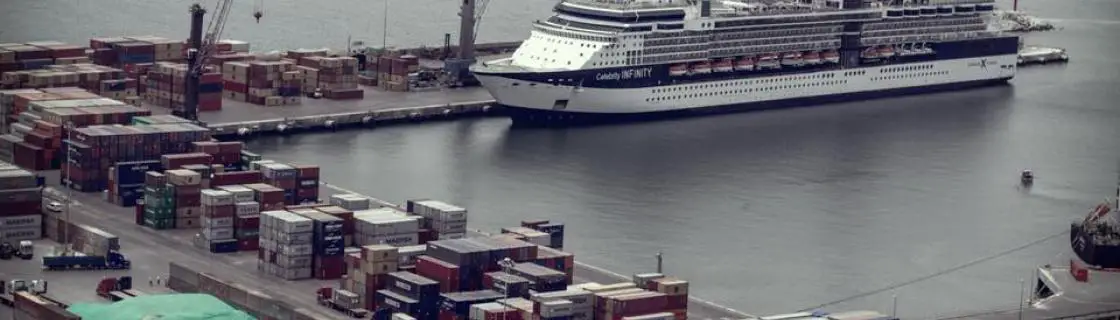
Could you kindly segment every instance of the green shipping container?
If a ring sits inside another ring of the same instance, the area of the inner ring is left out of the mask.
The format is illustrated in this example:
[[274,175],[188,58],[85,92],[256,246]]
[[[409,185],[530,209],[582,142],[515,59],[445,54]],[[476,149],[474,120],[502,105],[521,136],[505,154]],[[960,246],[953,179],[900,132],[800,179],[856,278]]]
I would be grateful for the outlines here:
[[163,208],[154,208],[145,206],[144,216],[145,218],[160,219],[176,219],[174,208],[169,207]]
[[167,219],[157,219],[145,217],[144,221],[146,226],[153,228],[158,230],[171,229],[175,228],[175,218]]
[[165,196],[152,195],[146,194],[144,198],[145,203],[147,207],[160,208],[170,208],[174,206],[173,202],[174,198]]

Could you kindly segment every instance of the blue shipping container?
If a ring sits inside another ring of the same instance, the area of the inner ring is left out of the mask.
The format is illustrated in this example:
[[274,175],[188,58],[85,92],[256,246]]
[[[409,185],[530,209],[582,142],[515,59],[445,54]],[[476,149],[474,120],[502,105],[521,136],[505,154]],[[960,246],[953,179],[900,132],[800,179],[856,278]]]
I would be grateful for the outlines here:
[[117,163],[115,167],[116,177],[114,177],[117,184],[124,185],[143,184],[145,179],[146,171],[163,171],[162,165],[159,160],[153,160],[151,161],[143,161],[121,162]]
[[54,60],[49,58],[45,59],[30,59],[22,60],[22,66],[24,70],[36,69],[40,69],[48,65],[54,64]]
[[120,63],[125,64],[154,63],[154,55],[148,54],[134,54],[130,55],[122,53],[118,59]]
[[316,255],[327,257],[341,256],[341,255],[345,254],[345,249],[346,249],[344,245],[341,245],[328,248],[324,248],[316,249]]
[[376,306],[393,309],[395,311],[408,314],[417,314],[420,310],[418,301],[391,291],[389,290],[378,290],[375,295]]
[[229,253],[238,251],[238,241],[234,239],[224,240],[212,241],[209,246],[212,253]]
[[388,289],[419,301],[422,306],[428,306],[433,307],[438,304],[440,297],[440,284],[438,282],[410,272],[395,272],[389,274],[389,280],[387,286]]
[[123,91],[127,89],[127,82],[118,80],[115,81],[109,81],[103,82],[102,81],[103,85],[107,85],[106,90],[109,91]]
[[204,93],[209,93],[220,92],[224,89],[222,83],[210,83],[208,84],[201,84],[199,87],[199,92]]
[[442,293],[440,306],[442,310],[447,310],[459,316],[468,317],[470,306],[474,304],[492,302],[506,297],[502,294],[491,290],[480,290],[478,291],[472,291],[448,293]]

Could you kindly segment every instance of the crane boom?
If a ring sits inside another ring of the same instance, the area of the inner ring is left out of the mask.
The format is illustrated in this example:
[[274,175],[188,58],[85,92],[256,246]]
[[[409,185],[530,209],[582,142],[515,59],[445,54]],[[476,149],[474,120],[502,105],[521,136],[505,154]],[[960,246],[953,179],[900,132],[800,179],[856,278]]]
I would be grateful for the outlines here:
[[207,26],[204,39],[202,29],[203,19],[206,11],[201,4],[196,3],[190,6],[191,20],[191,32],[188,45],[188,71],[186,76],[184,104],[182,110],[176,114],[191,121],[198,121],[198,100],[200,81],[206,62],[216,51],[216,44],[224,30],[225,24],[232,6],[232,0],[220,0],[215,4],[214,15]]

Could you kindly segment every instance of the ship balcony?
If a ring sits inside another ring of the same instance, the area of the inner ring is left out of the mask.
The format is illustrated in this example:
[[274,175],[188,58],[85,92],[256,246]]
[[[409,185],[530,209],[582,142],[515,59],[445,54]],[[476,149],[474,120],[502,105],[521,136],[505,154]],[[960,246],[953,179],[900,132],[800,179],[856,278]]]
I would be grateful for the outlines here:
[[740,48],[717,49],[711,50],[711,57],[725,57],[760,54],[765,53],[790,52],[797,51],[815,51],[822,50],[839,49],[841,45],[840,39],[830,41],[807,42],[777,45],[756,46],[738,47]]
[[994,37],[1000,35],[997,32],[983,31],[977,32],[951,33],[924,34],[900,36],[863,38],[859,41],[862,46],[887,45],[920,42],[937,42]]
[[987,26],[983,25],[972,25],[970,26],[949,26],[939,27],[921,28],[892,30],[868,31],[861,33],[861,37],[869,38],[882,37],[899,36],[942,33],[968,32],[983,31],[987,30]]

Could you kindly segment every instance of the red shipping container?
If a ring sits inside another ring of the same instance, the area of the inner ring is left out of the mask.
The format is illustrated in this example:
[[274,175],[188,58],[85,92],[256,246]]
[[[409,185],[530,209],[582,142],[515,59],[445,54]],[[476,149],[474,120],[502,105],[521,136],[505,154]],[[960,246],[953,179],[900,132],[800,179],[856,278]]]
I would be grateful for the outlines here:
[[251,238],[249,239],[245,239],[239,240],[239,251],[259,251],[259,238]]
[[297,197],[302,199],[303,198],[313,198],[313,197],[317,198],[319,194],[319,189],[318,187],[315,187],[311,188],[302,188],[297,190]]
[[202,216],[216,218],[233,217],[236,212],[236,205],[222,205],[220,206],[202,206]]
[[461,272],[459,267],[455,265],[426,255],[422,255],[417,258],[416,267],[416,273],[422,276],[436,281],[440,283],[440,292],[446,293],[449,292],[458,292],[460,283]]
[[261,182],[262,177],[260,171],[243,171],[241,172],[231,172],[215,173],[211,181],[211,186],[236,185],[242,185],[257,184]]
[[681,295],[673,295],[667,296],[666,309],[676,310],[679,309],[686,309],[688,304],[688,294],[683,294]]
[[291,190],[296,188],[297,186],[296,180],[293,178],[289,179],[266,179],[268,184],[284,190]]
[[259,215],[252,215],[250,216],[245,216],[237,217],[235,222],[235,226],[239,229],[255,229],[259,228],[260,223],[260,219]]
[[222,110],[222,100],[216,100],[204,101],[200,100],[198,103],[198,111],[218,111]]
[[166,171],[180,168],[185,165],[199,164],[204,165],[210,165],[212,162],[212,156],[205,153],[186,153],[182,154],[169,154],[161,156],[161,163]]
[[220,73],[205,73],[207,74],[203,74],[200,78],[200,83],[202,84],[221,83],[222,81],[222,74]]
[[217,142],[209,141],[200,141],[198,142],[193,142],[192,145],[194,151],[197,152],[205,153],[213,155],[219,153],[219,146]]
[[344,256],[330,256],[332,257],[315,256],[313,262],[313,269],[316,278],[322,280],[340,279],[346,266],[344,259]]
[[283,210],[285,209],[286,203],[282,202],[278,202],[274,203],[262,203],[261,206],[261,211]]
[[506,307],[505,309],[495,310],[489,311],[484,311],[485,320],[523,320],[522,313],[519,309]]
[[177,195],[175,198],[175,203],[177,207],[195,207],[200,205],[201,203],[199,194],[188,194],[186,195]]
[[300,180],[311,179],[316,179],[320,177],[320,167],[316,165],[292,165],[297,171],[297,176]]
[[135,207],[135,214],[134,212],[135,217],[134,217],[136,225],[143,225],[144,223],[144,204],[137,204]]
[[616,318],[621,320],[621,317],[648,314],[662,312],[666,307],[667,298],[666,294],[655,292],[620,296],[611,298],[607,303],[612,313],[612,319]]

